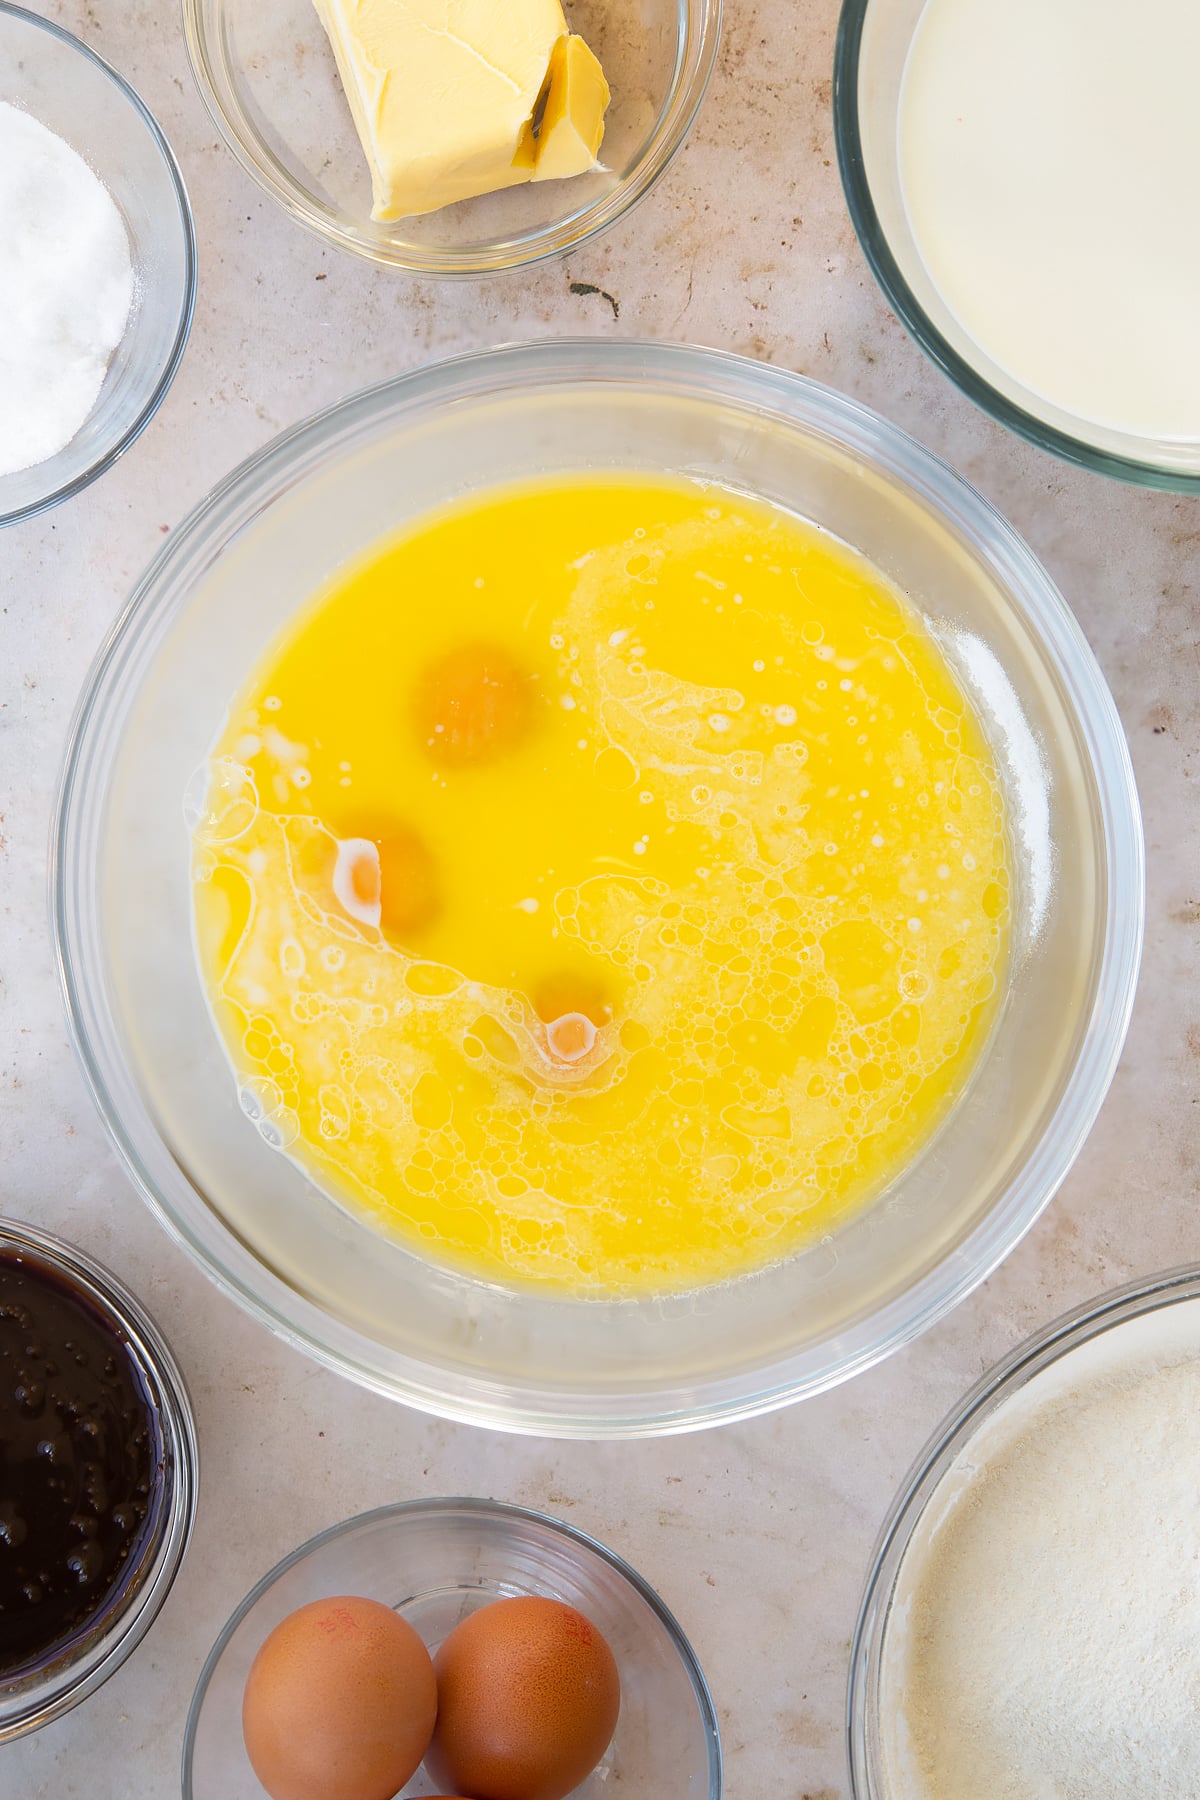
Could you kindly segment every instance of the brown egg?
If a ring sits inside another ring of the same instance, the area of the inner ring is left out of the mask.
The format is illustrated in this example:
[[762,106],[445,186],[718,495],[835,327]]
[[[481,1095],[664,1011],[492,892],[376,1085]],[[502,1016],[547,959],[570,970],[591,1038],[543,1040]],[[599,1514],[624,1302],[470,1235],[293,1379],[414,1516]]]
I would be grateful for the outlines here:
[[621,1699],[617,1666],[605,1639],[579,1611],[552,1599],[529,1597],[494,1602],[469,1616],[448,1637],[434,1660],[438,1687],[438,1720],[425,1763],[437,1781],[483,1800],[562,1800],[588,1776],[605,1752],[616,1726]]
[[415,1772],[427,1748],[436,1716],[436,1684],[429,1654],[417,1633],[387,1606],[365,1598],[339,1597],[311,1603],[290,1614],[266,1637],[251,1666],[243,1696],[243,1737],[252,1768],[271,1800],[390,1800]]

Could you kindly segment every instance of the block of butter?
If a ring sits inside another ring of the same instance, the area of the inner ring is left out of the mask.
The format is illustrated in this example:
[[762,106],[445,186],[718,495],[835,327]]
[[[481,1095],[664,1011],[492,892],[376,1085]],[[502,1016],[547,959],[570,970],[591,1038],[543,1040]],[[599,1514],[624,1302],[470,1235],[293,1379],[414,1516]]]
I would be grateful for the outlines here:
[[528,181],[577,175],[595,166],[610,94],[598,61],[581,38],[569,33],[560,0],[313,0],[331,44],[371,174],[374,220],[384,222],[434,210],[450,203]]

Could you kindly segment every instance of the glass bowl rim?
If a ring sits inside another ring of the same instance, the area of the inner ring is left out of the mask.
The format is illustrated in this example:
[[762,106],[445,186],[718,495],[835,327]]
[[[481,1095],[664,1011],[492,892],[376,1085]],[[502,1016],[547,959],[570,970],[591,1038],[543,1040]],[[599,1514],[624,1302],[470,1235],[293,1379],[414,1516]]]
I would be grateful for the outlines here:
[[[862,404],[803,376],[727,352],[645,339],[550,338],[463,353],[354,393],[279,435],[220,481],[159,548],[100,647],[80,694],[65,753],[49,859],[55,959],[74,1051],[109,1136],[138,1190],[171,1236],[231,1298],[284,1339],[361,1384],[438,1416],[524,1434],[570,1438],[617,1438],[670,1434],[756,1416],[826,1389],[882,1360],[942,1317],[992,1272],[1041,1214],[1076,1158],[1108,1089],[1128,1028],[1140,962],[1145,906],[1144,857],[1139,805],[1129,752],[1112,697],[1081,629],[1045,569],[1000,513],[942,460]],[[88,861],[79,836],[96,832],[102,804],[81,805],[80,788],[105,785],[94,764],[111,746],[113,707],[131,679],[126,669],[140,641],[187,602],[164,588],[177,566],[206,567],[214,534],[227,544],[259,511],[267,496],[321,458],[335,428],[350,432],[381,416],[399,421],[435,405],[592,380],[643,388],[652,377],[662,391],[752,408],[821,433],[866,459],[976,546],[1035,626],[1042,653],[1054,667],[1084,739],[1099,801],[1098,832],[1107,874],[1107,920],[1090,1018],[1055,1115],[1002,1196],[959,1247],[900,1294],[842,1331],[837,1362],[811,1369],[812,1346],[754,1371],[684,1383],[645,1395],[584,1397],[569,1389],[512,1392],[477,1376],[446,1378],[438,1365],[400,1357],[385,1371],[369,1359],[358,1331],[325,1313],[265,1269],[234,1241],[209,1208],[169,1200],[143,1158],[140,1145],[163,1142],[136,1089],[127,1111],[114,1092],[128,1073],[113,1046],[101,972],[80,941],[76,885]]]
[[139,94],[120,72],[83,40],[54,21],[7,0],[0,0],[0,13],[40,29],[81,54],[106,76],[142,121],[162,158],[178,207],[183,234],[185,263],[182,300],[172,345],[146,397],[132,421],[110,447],[99,452],[86,467],[47,495],[8,511],[0,511],[0,528],[29,519],[72,497],[104,473],[130,448],[153,418],[175,378],[189,338],[197,297],[197,245],[193,212],[181,168],[161,126]]
[[[397,245],[387,241],[372,243],[340,224],[332,209],[320,210],[254,132],[244,137],[222,95],[232,87],[205,23],[205,0],[181,0],[189,66],[203,104],[231,154],[258,187],[297,224],[341,252],[421,278],[465,280],[528,269],[573,252],[613,226],[643,200],[683,148],[704,99],[719,51],[724,0],[675,0],[687,28],[681,38],[665,106],[649,143],[625,177],[591,204],[562,220],[507,238],[484,240],[462,250],[452,246]],[[692,37],[696,48],[690,65],[685,51]]]
[[54,1721],[91,1695],[126,1661],[155,1622],[180,1570],[194,1527],[198,1499],[199,1449],[193,1408],[185,1378],[168,1342],[140,1301],[107,1266],[76,1245],[38,1226],[6,1216],[0,1218],[0,1246],[12,1245],[60,1271],[82,1287],[95,1302],[117,1319],[143,1363],[153,1371],[161,1396],[161,1430],[174,1459],[171,1485],[157,1539],[146,1546],[146,1584],[94,1643],[62,1668],[49,1670],[29,1692],[27,1704],[5,1716],[9,1704],[0,1685],[0,1747]]
[[874,1546],[851,1645],[845,1721],[852,1800],[879,1800],[871,1778],[871,1731],[876,1722],[877,1685],[892,1596],[903,1560],[926,1508],[950,1468],[980,1427],[999,1411],[1017,1391],[1078,1348],[1111,1329],[1174,1304],[1200,1299],[1200,1262],[1137,1278],[1082,1301],[1023,1339],[993,1364],[949,1409],[921,1449],[895,1494]]
[[1037,448],[1074,465],[1139,487],[1182,494],[1200,493],[1200,473],[1172,470],[1159,463],[1106,450],[1049,424],[1017,404],[986,380],[937,328],[917,298],[893,254],[874,203],[863,153],[859,101],[859,72],[862,35],[869,9],[880,0],[843,0],[835,42],[832,103],[836,152],[845,199],[858,242],[886,301],[916,344],[952,383],[989,417]]
[[185,1726],[181,1758],[182,1800],[193,1800],[192,1761],[199,1718],[212,1676],[233,1635],[258,1602],[285,1573],[327,1545],[358,1529],[381,1522],[466,1512],[494,1520],[531,1523],[567,1540],[573,1547],[599,1559],[645,1602],[665,1631],[690,1682],[706,1737],[709,1779],[707,1800],[721,1800],[723,1789],[723,1757],[717,1713],[708,1682],[688,1638],[672,1612],[648,1581],[615,1551],[582,1529],[541,1511],[513,1503],[474,1497],[445,1496],[414,1499],[380,1505],[327,1527],[283,1557],[257,1581],[227,1619],[206,1658],[192,1695]]

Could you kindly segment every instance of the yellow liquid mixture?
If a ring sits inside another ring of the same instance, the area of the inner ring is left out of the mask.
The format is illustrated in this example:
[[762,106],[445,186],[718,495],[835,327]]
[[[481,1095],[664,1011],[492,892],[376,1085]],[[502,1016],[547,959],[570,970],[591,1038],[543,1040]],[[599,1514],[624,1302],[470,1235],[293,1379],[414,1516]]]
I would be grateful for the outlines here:
[[272,649],[234,705],[213,754],[205,815],[194,833],[195,923],[202,978],[247,1106],[267,1136],[341,1203],[428,1255],[480,1275],[588,1296],[685,1288],[731,1277],[796,1251],[888,1182],[928,1137],[969,1074],[990,1017],[1005,955],[1010,880],[998,770],[972,710],[925,626],[866,563],[798,519],[718,488],[649,478],[569,480],[490,493],[431,516],[336,579]]

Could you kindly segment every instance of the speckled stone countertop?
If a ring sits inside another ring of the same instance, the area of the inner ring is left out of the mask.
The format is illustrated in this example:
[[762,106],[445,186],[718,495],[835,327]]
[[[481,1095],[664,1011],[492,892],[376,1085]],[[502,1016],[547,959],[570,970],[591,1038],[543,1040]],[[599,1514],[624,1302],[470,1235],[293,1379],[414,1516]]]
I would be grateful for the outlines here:
[[[1133,1276],[1200,1257],[1200,502],[1136,491],[1064,467],[989,423],[928,364],[885,308],[856,245],[837,181],[828,101],[837,0],[731,0],[717,76],[690,142],[660,186],[618,231],[567,262],[483,284],[426,285],[334,255],[261,197],[216,138],[190,79],[175,0],[74,0],[41,9],[84,36],[130,78],[158,114],[180,158],[195,207],[201,258],[200,297],[191,346],[164,408],[127,457],[74,502],[0,536],[0,1210],[55,1228],[116,1267],[167,1327],[194,1391],[204,1463],[194,1546],[158,1624],[124,1669],[68,1718],[0,1753],[3,1800],[159,1800],[178,1792],[178,1752],[189,1695],[214,1634],[251,1583],[301,1538],[355,1511],[406,1495],[473,1492],[545,1507],[611,1542],[660,1590],[691,1636],[720,1707],[730,1800],[836,1800],[847,1793],[842,1725],[848,1644],[874,1537],[898,1481],[947,1406],[1002,1352],[1069,1305]],[[871,404],[948,459],[1010,517],[1048,566],[1079,617],[1117,696],[1141,786],[1150,863],[1145,968],[1127,1051],[1101,1119],[1063,1192],[1003,1269],[947,1321],[879,1369],[824,1397],[744,1427],[633,1446],[537,1443],[431,1421],[364,1393],[312,1364],[236,1312],[166,1240],[116,1167],[72,1059],[54,978],[45,899],[46,843],[62,741],[85,670],[119,603],[161,540],[220,475],[279,430],[351,389],[459,348],[559,332],[680,337],[744,352],[814,376]]]

